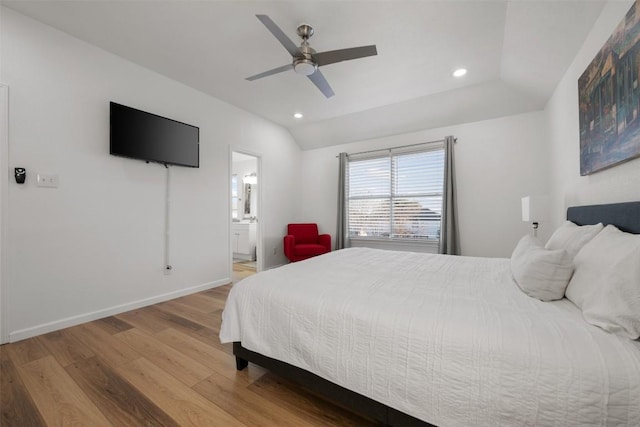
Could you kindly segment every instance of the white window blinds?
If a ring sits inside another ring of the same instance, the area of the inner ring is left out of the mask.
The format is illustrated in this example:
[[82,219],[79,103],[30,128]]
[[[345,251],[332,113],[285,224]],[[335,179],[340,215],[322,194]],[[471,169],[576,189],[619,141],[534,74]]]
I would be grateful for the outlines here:
[[420,150],[389,152],[383,157],[349,157],[347,186],[348,224],[349,237],[353,239],[397,239],[418,241],[423,240],[438,241],[440,234],[440,221],[442,209],[444,162],[444,151],[441,144],[435,146],[431,145]]

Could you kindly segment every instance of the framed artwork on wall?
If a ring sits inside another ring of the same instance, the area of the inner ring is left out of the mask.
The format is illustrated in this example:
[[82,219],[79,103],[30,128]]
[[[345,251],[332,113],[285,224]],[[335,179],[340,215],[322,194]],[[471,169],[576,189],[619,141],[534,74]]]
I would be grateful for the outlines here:
[[579,100],[580,164],[580,175],[585,176],[640,156],[640,0],[636,0],[620,23],[578,80]]

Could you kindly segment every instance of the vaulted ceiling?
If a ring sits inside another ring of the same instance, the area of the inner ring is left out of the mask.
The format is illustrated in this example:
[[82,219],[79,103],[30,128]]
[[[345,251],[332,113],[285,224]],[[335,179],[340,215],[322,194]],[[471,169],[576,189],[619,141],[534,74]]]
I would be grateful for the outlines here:
[[[353,141],[481,120],[542,109],[577,52],[601,11],[605,1],[524,0],[448,1],[106,1],[95,0],[75,1],[3,1],[3,5],[210,95],[287,127],[303,150]],[[328,99],[304,76],[289,71],[251,82],[246,77],[292,62],[291,56],[257,18],[255,14],[266,14],[298,45],[296,27],[303,22],[313,26],[315,33],[309,42],[318,52],[372,44],[377,45],[378,55],[324,66],[320,69],[336,94]],[[469,71],[464,77],[454,78],[451,73],[461,66]],[[293,118],[294,111],[304,113],[302,120]]]

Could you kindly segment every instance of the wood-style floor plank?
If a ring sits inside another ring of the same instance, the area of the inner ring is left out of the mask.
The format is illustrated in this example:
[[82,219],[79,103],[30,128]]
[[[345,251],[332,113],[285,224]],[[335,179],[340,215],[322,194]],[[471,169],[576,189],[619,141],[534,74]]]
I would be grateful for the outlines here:
[[46,425],[18,373],[16,368],[10,358],[7,350],[7,346],[0,346],[0,426],[7,427],[19,427],[28,426],[37,427]]
[[212,371],[229,379],[240,381],[247,385],[252,381],[244,375],[246,370],[238,371],[235,368],[235,358],[230,356],[226,353],[219,350],[179,331],[172,329],[167,329],[155,335],[157,339],[186,355],[192,359],[211,369]]
[[96,355],[90,349],[74,336],[65,330],[53,332],[39,336],[38,339],[56,359],[61,366],[65,367],[71,364]]
[[223,310],[219,310],[212,312],[214,320],[213,325],[211,328],[219,334],[221,327]]
[[146,359],[141,358],[117,369],[120,374],[152,400],[156,405],[160,407],[182,426],[202,427],[207,426],[244,426],[239,421],[223,410],[213,404],[196,392]]
[[219,309],[224,309],[225,304],[228,296],[228,292],[227,292],[225,298],[220,295],[214,295],[205,293],[201,293],[197,294],[200,299],[203,300],[209,300],[211,305],[212,303],[216,310]]
[[115,334],[132,328],[133,326],[121,320],[114,316],[110,316],[102,319],[100,319],[94,322],[96,326],[111,334]]
[[68,329],[70,333],[82,342],[94,352],[94,354],[99,355],[102,359],[107,361],[114,367],[127,363],[141,356],[124,343],[95,325],[93,322],[89,323],[73,327]]
[[139,329],[151,334],[159,332],[172,326],[153,315],[153,311],[150,310],[151,307],[144,307],[146,308],[139,309],[116,315],[116,318]]
[[218,298],[213,298],[206,295],[196,294],[192,294],[179,298],[174,301],[179,304],[183,304],[195,309],[203,313],[209,313],[215,310],[222,309],[224,308],[224,302],[219,300]]
[[49,353],[36,336],[13,344],[6,347],[14,363],[18,366],[43,358],[49,355]]
[[172,300],[157,305],[158,309],[171,314],[180,316],[196,323],[202,326],[208,327],[213,329],[217,324],[216,317],[213,313],[215,311],[207,313],[203,313],[184,304],[180,304]]
[[225,301],[232,287],[228,285],[224,285],[226,286],[223,286],[212,288],[202,292],[204,295],[218,297]]
[[323,427],[327,424],[312,424],[308,418],[303,418],[274,403],[269,399],[249,391],[244,386],[214,373],[213,376],[197,384],[193,389],[206,398],[245,424],[252,426],[286,426],[297,427],[305,425],[317,425]]
[[215,329],[204,327],[196,331],[186,330],[181,330],[186,334],[208,345],[211,345],[220,350],[230,355],[234,354],[233,353],[232,343],[224,344],[220,343],[219,334],[219,329]]
[[172,313],[158,309],[157,306],[151,306],[118,315],[116,317],[130,324],[140,330],[153,334],[169,328],[174,328],[184,330],[196,331],[202,328],[203,326],[188,319]]
[[112,424],[119,426],[152,426],[175,427],[180,426],[155,404],[107,365],[98,358],[94,357],[74,364],[65,368],[68,373],[99,408]]
[[176,315],[159,309],[155,306],[153,306],[148,308],[149,312],[153,317],[156,321],[164,323],[168,328],[173,328],[182,330],[197,331],[203,327],[199,324],[179,315]]
[[77,425],[100,426],[184,426],[194,425],[303,426],[368,426],[369,422],[282,380],[257,365],[251,364],[244,370],[237,372],[231,344],[220,344],[219,335],[223,307],[232,285],[226,285],[190,296],[121,314],[15,343],[0,346],[0,427]]
[[33,398],[38,409],[46,420],[48,426],[69,426],[76,425],[99,426],[112,426],[96,406],[84,393],[77,384],[56,361],[52,356],[48,356],[18,367],[19,374]]
[[280,405],[301,417],[323,425],[358,426],[374,426],[376,424],[317,397],[299,386],[270,373],[267,373],[250,385],[248,389],[265,398],[272,399]]
[[[207,315],[211,319],[201,319],[201,323],[191,322],[187,327],[177,323],[170,324],[170,329],[175,329],[198,340],[207,345],[210,345],[227,354],[232,355],[232,344],[221,344],[219,337],[222,310],[217,310]],[[167,315],[175,317],[181,317],[186,320],[193,318],[193,311],[184,312],[180,313],[176,306],[171,306],[170,310],[164,303],[153,307]],[[204,325],[202,323],[209,323],[213,325],[211,328]]]
[[186,385],[190,387],[208,377],[213,371],[179,351],[165,344],[161,341],[134,328],[114,335],[119,339],[134,349],[140,354],[144,354],[144,357],[166,372],[169,373]]

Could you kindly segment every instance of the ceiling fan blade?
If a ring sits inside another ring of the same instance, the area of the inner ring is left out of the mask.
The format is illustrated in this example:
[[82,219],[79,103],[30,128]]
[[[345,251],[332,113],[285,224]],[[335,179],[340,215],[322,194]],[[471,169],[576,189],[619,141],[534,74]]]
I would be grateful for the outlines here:
[[357,59],[360,58],[377,55],[376,45],[365,46],[321,52],[313,54],[313,58],[318,65],[321,66],[335,63],[347,60]]
[[252,81],[265,77],[293,69],[293,65],[292,64],[288,64],[283,66],[279,67],[260,73],[246,78],[246,80],[251,81]]
[[285,34],[267,15],[255,15],[267,28],[285,48],[289,52],[292,57],[298,57],[302,55],[295,43],[289,38]]
[[327,98],[334,96],[334,92],[320,71],[321,70],[317,70],[312,74],[307,76],[325,96]]

